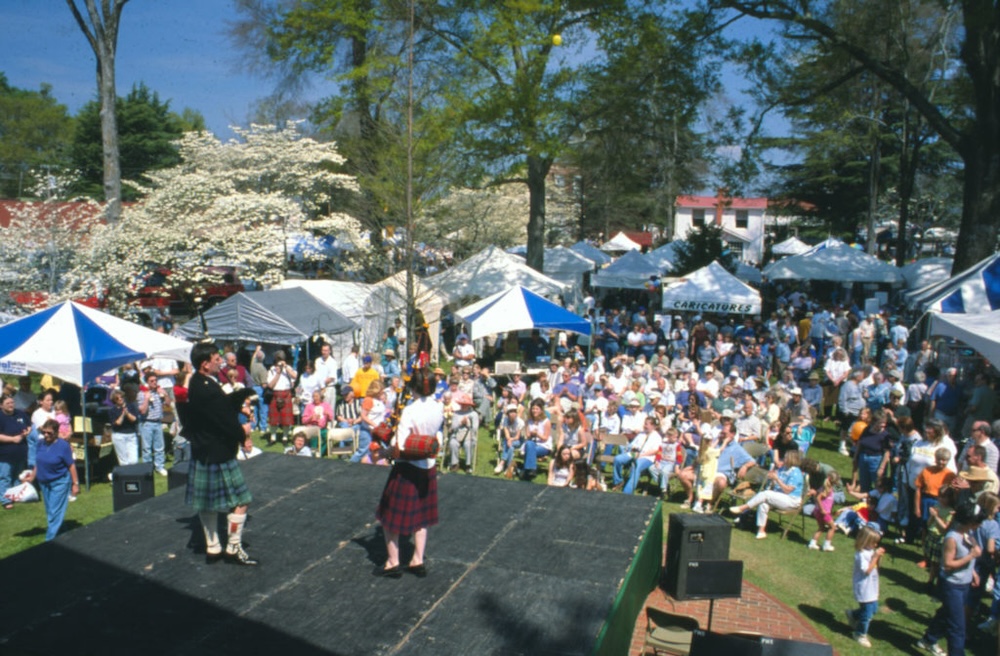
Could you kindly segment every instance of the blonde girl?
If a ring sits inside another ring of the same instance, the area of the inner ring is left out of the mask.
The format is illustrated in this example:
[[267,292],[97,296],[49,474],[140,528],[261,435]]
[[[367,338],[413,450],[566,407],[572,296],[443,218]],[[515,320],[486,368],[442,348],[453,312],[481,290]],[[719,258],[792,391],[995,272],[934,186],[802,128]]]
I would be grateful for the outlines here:
[[832,514],[835,487],[840,483],[840,474],[836,471],[830,471],[823,483],[822,487],[817,493],[813,515],[817,522],[818,527],[808,545],[810,550],[819,550],[818,539],[825,531],[826,537],[821,549],[826,552],[835,551],[831,541],[836,530]]
[[878,608],[879,588],[878,564],[886,551],[878,545],[882,535],[879,531],[867,525],[859,529],[855,542],[855,553],[853,573],[853,594],[860,607],[855,610],[848,609],[844,612],[853,631],[853,637],[861,646],[870,648],[871,644],[868,638],[869,625]]

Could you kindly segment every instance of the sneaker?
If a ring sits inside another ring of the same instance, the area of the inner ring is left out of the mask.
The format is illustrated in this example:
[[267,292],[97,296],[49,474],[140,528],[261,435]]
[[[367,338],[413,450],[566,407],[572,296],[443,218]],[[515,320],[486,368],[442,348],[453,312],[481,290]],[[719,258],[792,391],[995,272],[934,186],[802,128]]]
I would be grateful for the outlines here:
[[807,545],[808,549],[813,550],[818,550],[821,548],[820,547],[815,540],[811,540]]
[[691,508],[692,512],[699,514],[703,514],[704,510],[701,502],[699,501],[694,504]]
[[863,634],[855,634],[855,641],[860,645],[864,647],[869,648],[872,646],[870,641],[867,635]]
[[157,469],[156,472],[158,474],[165,477],[168,476],[168,471],[164,468],[160,467],[162,468]]
[[894,543],[897,544],[901,545],[906,544],[906,538],[904,537],[900,537],[895,539]]
[[996,632],[998,621],[996,617],[991,617],[976,626],[981,631],[991,634]]
[[929,652],[935,656],[947,656],[946,652],[935,643],[927,642],[923,637],[915,643],[915,647]]
[[853,631],[856,625],[856,620],[853,609],[845,609],[844,614],[847,620],[849,626]]
[[71,502],[75,502],[77,499],[77,497],[73,495],[71,495],[68,497],[68,501]]
[[828,542],[823,544],[822,549],[823,552],[831,552],[835,551],[835,547],[830,543],[829,544]]
[[758,532],[755,537],[755,538],[759,540],[766,539],[768,535],[764,532]]
[[839,454],[843,456],[847,457],[851,456],[849,450],[845,447],[841,447],[838,451]]
[[680,503],[680,509],[685,510],[692,508],[691,507],[691,503],[689,500],[685,500],[681,505]]
[[495,468],[494,471],[495,474],[500,474],[504,471],[505,467],[503,462],[501,461],[500,461]]

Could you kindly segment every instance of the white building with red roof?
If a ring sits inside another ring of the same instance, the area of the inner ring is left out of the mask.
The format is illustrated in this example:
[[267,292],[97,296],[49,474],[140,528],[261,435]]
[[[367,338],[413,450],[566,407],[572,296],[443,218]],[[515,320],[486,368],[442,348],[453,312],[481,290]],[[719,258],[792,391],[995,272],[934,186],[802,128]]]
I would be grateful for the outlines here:
[[762,261],[764,252],[765,224],[767,220],[768,198],[734,198],[725,194],[723,189],[715,196],[698,196],[686,195],[678,196],[676,202],[673,239],[685,239],[689,231],[711,223],[722,228],[724,241],[739,260],[752,264],[758,264]]

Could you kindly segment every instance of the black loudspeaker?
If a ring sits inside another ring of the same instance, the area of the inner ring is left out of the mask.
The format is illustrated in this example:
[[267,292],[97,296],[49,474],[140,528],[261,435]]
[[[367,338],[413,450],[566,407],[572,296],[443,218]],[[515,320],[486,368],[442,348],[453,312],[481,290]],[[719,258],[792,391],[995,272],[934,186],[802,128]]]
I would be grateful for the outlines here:
[[186,486],[190,468],[190,461],[182,461],[174,464],[168,471],[168,490],[172,490],[176,488]]
[[688,599],[707,599],[740,598],[742,590],[743,566],[743,561],[701,561],[696,560],[687,562],[686,585],[686,595]]
[[696,629],[693,633],[689,656],[716,656],[720,654],[727,656],[833,656],[832,645],[760,636],[751,637],[721,634]]
[[141,463],[136,465],[116,466],[113,472],[113,510],[116,512],[150,498],[154,497],[153,463]]
[[692,561],[728,561],[732,528],[729,522],[716,515],[683,514],[675,513],[670,515],[668,528],[666,564],[662,581],[663,588],[676,600],[684,600],[689,598],[688,587],[688,564]]

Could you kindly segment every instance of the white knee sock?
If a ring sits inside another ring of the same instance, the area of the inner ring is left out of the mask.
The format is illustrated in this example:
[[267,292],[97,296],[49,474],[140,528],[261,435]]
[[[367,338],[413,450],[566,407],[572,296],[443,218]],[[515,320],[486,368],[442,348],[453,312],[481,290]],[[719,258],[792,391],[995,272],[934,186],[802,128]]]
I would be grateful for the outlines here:
[[246,514],[229,513],[227,517],[228,523],[228,536],[227,553],[236,553],[241,545],[243,528],[246,520]]
[[217,527],[218,513],[209,511],[203,511],[198,513],[206,539],[206,552],[210,554],[217,554],[221,552],[221,547]]

